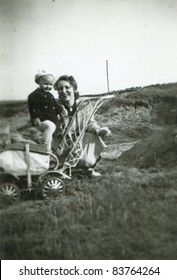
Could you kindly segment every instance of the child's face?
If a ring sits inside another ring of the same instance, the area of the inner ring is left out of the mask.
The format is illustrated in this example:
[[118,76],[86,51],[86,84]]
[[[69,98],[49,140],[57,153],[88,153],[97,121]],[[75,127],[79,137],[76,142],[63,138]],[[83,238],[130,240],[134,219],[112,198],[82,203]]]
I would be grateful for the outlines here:
[[52,76],[43,76],[45,77],[41,77],[38,82],[40,88],[44,90],[46,92],[50,92],[50,90],[51,90],[53,86],[54,80]]

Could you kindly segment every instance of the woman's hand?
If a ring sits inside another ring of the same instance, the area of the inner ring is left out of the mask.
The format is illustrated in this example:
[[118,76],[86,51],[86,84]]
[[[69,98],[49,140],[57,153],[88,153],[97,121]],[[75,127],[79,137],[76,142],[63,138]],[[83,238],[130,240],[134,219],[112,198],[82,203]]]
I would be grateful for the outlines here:
[[69,117],[68,116],[68,112],[64,106],[65,105],[60,105],[60,114],[59,114],[61,118]]
[[106,138],[110,137],[112,133],[111,132],[108,127],[105,127],[101,128],[97,129],[97,130],[96,134],[101,137]]
[[35,118],[34,120],[33,118],[33,122],[34,126],[38,126],[42,123],[41,122],[39,118]]

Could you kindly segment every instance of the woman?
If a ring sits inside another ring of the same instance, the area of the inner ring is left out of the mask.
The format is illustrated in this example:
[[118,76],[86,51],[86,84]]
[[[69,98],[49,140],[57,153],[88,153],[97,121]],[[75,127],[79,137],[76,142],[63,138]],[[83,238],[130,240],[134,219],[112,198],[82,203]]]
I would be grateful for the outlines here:
[[[81,101],[78,94],[77,89],[77,84],[73,76],[63,75],[57,80],[54,85],[54,89],[58,91],[59,99],[59,105],[63,107],[65,118],[65,126],[67,126],[77,109],[77,112],[75,122],[72,124],[70,133],[72,134],[72,129],[76,131],[78,129],[79,131],[84,124],[86,114],[87,116],[90,112],[90,107],[86,106],[82,106],[78,107]],[[99,173],[94,171],[93,169],[96,165],[101,157],[101,153],[106,146],[101,138],[102,137],[107,137],[111,135],[110,130],[106,127],[102,128],[98,126],[97,122],[96,122],[92,116],[87,125],[87,128],[82,141],[82,149],[79,161],[77,167],[84,169],[89,177],[99,177],[102,175]],[[58,127],[58,131],[54,137],[52,148],[56,151],[60,144],[62,140],[61,134],[61,129],[62,128]],[[67,152],[65,156],[67,158]]]

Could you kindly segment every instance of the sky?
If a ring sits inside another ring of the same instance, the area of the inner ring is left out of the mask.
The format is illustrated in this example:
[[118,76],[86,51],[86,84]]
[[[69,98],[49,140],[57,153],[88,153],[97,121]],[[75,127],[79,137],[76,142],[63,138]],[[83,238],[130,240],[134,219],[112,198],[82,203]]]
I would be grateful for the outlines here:
[[[73,75],[78,83],[78,89],[81,95],[105,93],[108,89],[106,70],[106,61],[108,61],[109,89],[111,91],[140,86],[146,86],[151,84],[177,82],[177,0],[52,0],[0,0],[0,65],[0,100],[16,100],[27,99],[28,95],[38,87],[33,78],[39,69],[54,74],[56,78],[64,74]],[[58,93],[53,90],[52,92],[56,98]]]

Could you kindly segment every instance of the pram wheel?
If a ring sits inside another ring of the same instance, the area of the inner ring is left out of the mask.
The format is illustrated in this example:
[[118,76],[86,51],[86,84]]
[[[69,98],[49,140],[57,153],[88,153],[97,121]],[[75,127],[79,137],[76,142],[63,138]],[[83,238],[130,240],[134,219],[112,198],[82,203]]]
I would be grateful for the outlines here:
[[41,187],[41,193],[43,197],[43,198],[48,199],[56,199],[63,193],[64,189],[64,184],[62,180],[56,176],[50,176],[42,182]]
[[20,199],[20,191],[18,187],[14,183],[10,182],[5,182],[0,184],[0,199],[1,205],[11,205],[18,202]]

